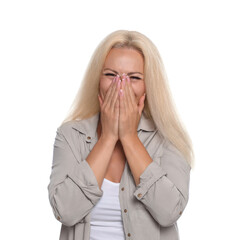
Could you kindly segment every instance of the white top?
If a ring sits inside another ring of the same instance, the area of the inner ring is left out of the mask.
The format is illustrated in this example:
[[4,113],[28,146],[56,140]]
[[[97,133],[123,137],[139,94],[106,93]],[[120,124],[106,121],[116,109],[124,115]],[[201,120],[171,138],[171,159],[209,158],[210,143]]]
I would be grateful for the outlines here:
[[90,224],[91,228],[90,233],[90,240],[125,240],[120,204],[119,199],[119,187],[120,183],[116,183],[104,178],[101,188],[103,190],[103,194],[101,198],[93,208],[91,212],[91,217]]

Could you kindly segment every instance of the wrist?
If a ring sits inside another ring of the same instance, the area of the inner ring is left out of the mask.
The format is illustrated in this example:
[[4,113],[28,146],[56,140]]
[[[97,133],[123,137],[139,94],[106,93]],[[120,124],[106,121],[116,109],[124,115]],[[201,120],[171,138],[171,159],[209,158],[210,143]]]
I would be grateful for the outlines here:
[[114,145],[115,147],[117,140],[118,142],[118,139],[114,137],[107,136],[101,135],[99,139],[100,141],[107,145],[111,145],[109,146]]
[[136,134],[132,135],[127,135],[123,137],[120,138],[121,143],[123,144],[121,145],[128,144],[134,143],[137,139],[138,141],[138,135]]

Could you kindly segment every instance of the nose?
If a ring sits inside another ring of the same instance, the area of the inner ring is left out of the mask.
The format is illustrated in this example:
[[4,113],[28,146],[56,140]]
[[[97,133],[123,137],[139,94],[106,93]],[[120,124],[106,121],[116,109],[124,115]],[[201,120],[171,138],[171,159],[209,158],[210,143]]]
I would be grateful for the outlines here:
[[121,81],[120,88],[121,90],[123,87],[123,81],[122,83],[124,76],[125,78],[125,82],[126,80],[126,78],[127,74],[125,73],[120,74],[118,75]]
[[119,76],[121,79],[121,80],[128,75],[125,73],[121,73],[123,74],[119,74]]

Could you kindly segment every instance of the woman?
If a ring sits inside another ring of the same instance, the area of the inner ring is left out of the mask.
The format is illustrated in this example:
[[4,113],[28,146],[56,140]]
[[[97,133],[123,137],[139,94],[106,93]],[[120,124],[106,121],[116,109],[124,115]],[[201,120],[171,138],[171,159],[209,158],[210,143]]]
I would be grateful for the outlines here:
[[52,171],[48,187],[50,203],[55,216],[62,224],[60,236],[60,240],[92,240],[109,239],[168,240],[179,239],[177,221],[183,212],[188,201],[190,172],[193,158],[193,153],[190,138],[177,116],[167,83],[167,79],[162,61],[157,49],[151,41],[140,32],[120,30],[110,34],[99,44],[92,57],[80,88],[69,115],[58,128],[54,144]]

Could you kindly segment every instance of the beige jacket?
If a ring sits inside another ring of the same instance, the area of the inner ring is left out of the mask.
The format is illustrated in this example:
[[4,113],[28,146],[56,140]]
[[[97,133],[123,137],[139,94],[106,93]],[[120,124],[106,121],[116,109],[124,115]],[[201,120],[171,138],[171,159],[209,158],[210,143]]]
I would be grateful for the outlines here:
[[[140,183],[136,186],[127,161],[121,178],[119,192],[119,199],[122,212],[122,216],[125,236],[125,240],[178,240],[179,236],[177,222],[184,210],[188,201],[189,194],[190,166],[178,150],[171,144],[167,141],[163,139],[157,131],[153,121],[149,120],[142,114],[137,130],[139,138],[153,160],[144,171],[140,177]],[[97,131],[97,125],[100,114],[99,113],[88,119],[72,121],[65,123],[57,129],[53,153],[52,170],[48,187],[49,199],[51,205],[56,219],[62,223],[60,235],[60,240],[90,240],[90,228],[91,210],[101,198],[103,191],[99,188],[98,183],[94,174],[86,159],[88,155],[98,140]]]

